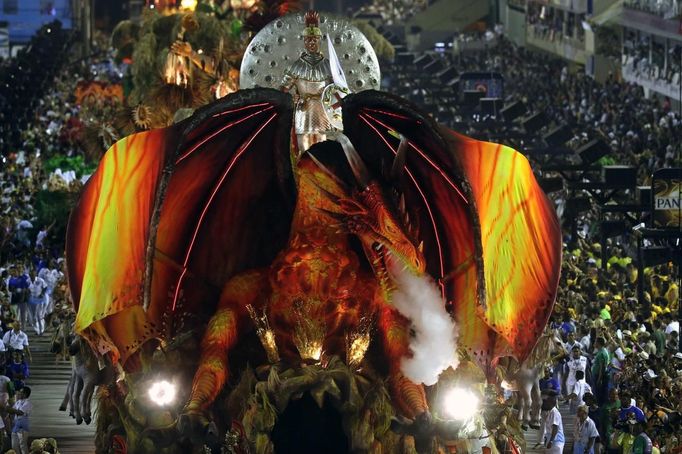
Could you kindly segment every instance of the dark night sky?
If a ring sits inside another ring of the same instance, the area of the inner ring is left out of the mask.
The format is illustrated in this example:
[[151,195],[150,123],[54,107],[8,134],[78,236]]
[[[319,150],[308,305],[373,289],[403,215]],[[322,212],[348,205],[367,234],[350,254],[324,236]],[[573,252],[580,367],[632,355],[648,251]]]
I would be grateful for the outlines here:
[[122,20],[126,19],[128,16],[128,11],[124,8],[128,1],[95,0],[95,6],[96,24],[97,28],[111,31],[116,24]]
[[[336,12],[340,2],[344,11],[349,9],[356,10],[365,4],[369,3],[369,0],[341,0],[339,3],[339,0],[314,0],[315,8],[324,11],[329,11]],[[304,0],[300,2],[304,8],[307,8],[309,4],[309,0]]]

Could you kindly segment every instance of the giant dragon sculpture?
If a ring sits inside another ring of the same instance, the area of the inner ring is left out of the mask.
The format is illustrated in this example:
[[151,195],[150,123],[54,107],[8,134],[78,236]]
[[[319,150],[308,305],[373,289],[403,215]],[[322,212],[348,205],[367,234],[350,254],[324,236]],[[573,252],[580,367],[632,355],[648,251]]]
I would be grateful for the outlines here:
[[[278,90],[259,88],[239,91],[197,111],[193,116],[171,127],[134,134],[118,142],[107,152],[71,215],[67,244],[69,286],[78,311],[76,329],[101,356],[118,367],[119,379],[104,390],[109,400],[100,400],[102,432],[109,441],[97,445],[101,452],[113,443],[126,452],[201,452],[217,442],[232,452],[409,452],[409,438],[416,439],[419,452],[432,450],[431,405],[428,389],[404,371],[404,362],[415,354],[411,341],[430,328],[395,302],[406,275],[434,287],[447,322],[457,325],[457,345],[493,380],[495,359],[508,355],[524,361],[542,332],[552,308],[558,280],[561,244],[556,213],[534,178],[526,158],[510,148],[467,138],[439,125],[401,98],[371,89],[346,96],[341,103],[343,127],[304,149],[292,134],[294,111],[291,95]],[[340,413],[340,441],[324,428],[311,446],[295,428],[334,418],[302,419],[304,395],[312,396],[322,414]],[[150,381],[165,373],[180,385],[178,405],[154,409],[143,396]],[[405,430],[389,423],[396,414],[413,424]],[[419,296],[409,302],[418,309],[423,302]]]

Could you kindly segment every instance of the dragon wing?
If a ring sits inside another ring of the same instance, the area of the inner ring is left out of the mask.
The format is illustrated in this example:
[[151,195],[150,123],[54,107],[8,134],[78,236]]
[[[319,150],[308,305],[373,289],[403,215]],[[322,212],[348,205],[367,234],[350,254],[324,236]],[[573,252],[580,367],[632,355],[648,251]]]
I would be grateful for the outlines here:
[[554,209],[537,183],[526,158],[509,147],[470,139],[441,126],[402,99],[383,92],[365,91],[345,98],[343,106],[344,130],[374,175],[388,175],[399,147],[399,135],[409,140],[402,171],[397,179],[387,181],[405,196],[410,218],[419,224],[419,240],[423,240],[428,272],[437,279],[448,308],[458,323],[459,341],[488,372],[495,357],[512,355],[522,362],[534,347],[550,315],[557,289],[560,267],[561,242],[560,227]]
[[167,128],[135,134],[119,141],[108,151],[84,189],[79,202],[71,214],[67,236],[67,257],[69,285],[77,312],[76,331],[82,334],[102,353],[111,352],[113,358],[124,363],[149,339],[170,339],[178,332],[201,326],[212,313],[223,284],[231,276],[245,269],[266,265],[286,242],[293,209],[295,191],[289,155],[292,103],[289,95],[270,89],[240,91],[198,111],[189,119]]

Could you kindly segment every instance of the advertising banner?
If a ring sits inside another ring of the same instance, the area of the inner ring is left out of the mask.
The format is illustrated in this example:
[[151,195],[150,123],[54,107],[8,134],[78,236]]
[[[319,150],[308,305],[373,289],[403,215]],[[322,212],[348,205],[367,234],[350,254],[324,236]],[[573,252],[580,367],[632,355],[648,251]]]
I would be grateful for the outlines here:
[[654,174],[652,180],[652,227],[663,229],[675,229],[680,230],[682,226],[682,169],[676,168],[658,169]]

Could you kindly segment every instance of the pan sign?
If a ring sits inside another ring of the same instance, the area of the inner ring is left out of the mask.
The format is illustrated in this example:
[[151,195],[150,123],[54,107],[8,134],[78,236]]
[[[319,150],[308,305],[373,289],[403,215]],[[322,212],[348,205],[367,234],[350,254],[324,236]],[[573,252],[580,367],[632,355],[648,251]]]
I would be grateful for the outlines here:
[[653,227],[661,229],[675,229],[680,230],[682,227],[682,169],[671,169],[662,169],[655,172],[652,179]]

